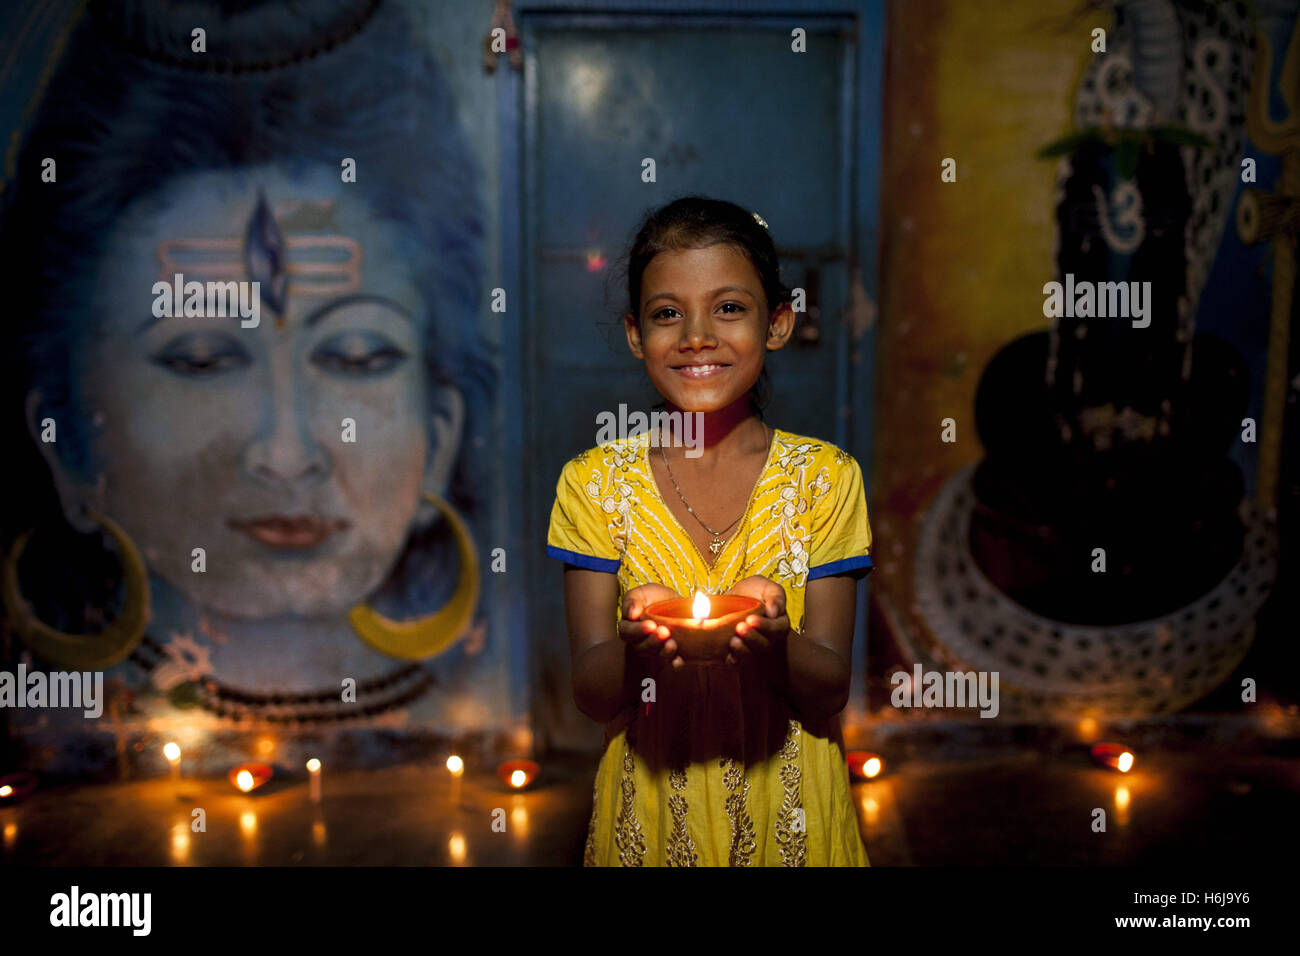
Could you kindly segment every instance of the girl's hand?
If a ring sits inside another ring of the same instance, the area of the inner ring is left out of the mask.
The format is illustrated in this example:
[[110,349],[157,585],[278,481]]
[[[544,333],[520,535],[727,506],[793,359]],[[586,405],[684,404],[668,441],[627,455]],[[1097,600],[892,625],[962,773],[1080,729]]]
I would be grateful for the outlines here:
[[684,667],[684,661],[677,653],[677,642],[671,638],[669,628],[649,620],[642,619],[646,608],[657,602],[681,597],[667,586],[651,583],[631,589],[625,595],[622,606],[622,619],[618,625],[619,636],[638,656],[651,659],[655,658],[670,659],[674,668]]
[[726,593],[754,598],[763,602],[763,617],[755,612],[736,624],[736,636],[732,638],[726,662],[733,665],[771,658],[778,655],[783,656],[791,624],[786,613],[786,596],[781,585],[761,575],[753,575],[737,583]]

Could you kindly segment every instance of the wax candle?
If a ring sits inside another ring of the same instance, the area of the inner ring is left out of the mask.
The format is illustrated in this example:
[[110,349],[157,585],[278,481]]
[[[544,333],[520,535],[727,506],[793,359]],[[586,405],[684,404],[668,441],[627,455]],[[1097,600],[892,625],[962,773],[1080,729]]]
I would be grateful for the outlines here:
[[309,773],[310,785],[310,798],[313,803],[319,804],[322,798],[321,785],[321,761],[317,758],[312,758],[307,761],[306,766]]
[[165,757],[169,762],[171,766],[171,777],[173,781],[178,781],[180,774],[181,749],[175,741],[170,741],[163,746],[163,753]]
[[459,806],[461,801],[461,783],[464,772],[464,760],[457,754],[452,754],[447,759],[446,766],[451,776],[450,801],[453,806]]

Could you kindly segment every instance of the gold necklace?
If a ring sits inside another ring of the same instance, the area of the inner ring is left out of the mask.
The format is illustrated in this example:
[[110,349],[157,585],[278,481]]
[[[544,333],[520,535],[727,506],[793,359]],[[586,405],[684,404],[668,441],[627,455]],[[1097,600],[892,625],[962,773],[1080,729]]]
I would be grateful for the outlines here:
[[[750,503],[747,501],[746,507],[741,516],[730,523],[720,532],[709,527],[694,511],[685,498],[673,475],[665,453],[661,444],[659,448],[669,478],[687,510],[713,537],[708,549],[716,558],[725,545],[722,534],[747,515]],[[768,435],[769,453],[772,436]],[[769,428],[765,425],[765,433]]]

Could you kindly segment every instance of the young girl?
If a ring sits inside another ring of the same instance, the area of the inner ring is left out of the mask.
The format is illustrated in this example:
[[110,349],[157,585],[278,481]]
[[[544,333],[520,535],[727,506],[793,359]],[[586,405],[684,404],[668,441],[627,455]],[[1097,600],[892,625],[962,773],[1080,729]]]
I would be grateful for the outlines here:
[[[861,471],[855,459],[829,443],[767,426],[760,417],[765,354],[789,341],[795,320],[766,223],[732,203],[688,196],[652,213],[638,233],[629,256],[626,338],[671,412],[703,413],[703,453],[687,458],[688,447],[645,433],[592,448],[566,463],[559,480],[546,553],[565,562],[565,596],[575,702],[591,718],[606,722],[605,750],[597,771],[585,865],[869,865],[853,809],[837,715],[848,699],[857,580],[870,571],[870,534]],[[668,630],[643,617],[649,604],[696,593],[747,595],[763,601],[763,611],[737,623],[724,660],[685,662]]]

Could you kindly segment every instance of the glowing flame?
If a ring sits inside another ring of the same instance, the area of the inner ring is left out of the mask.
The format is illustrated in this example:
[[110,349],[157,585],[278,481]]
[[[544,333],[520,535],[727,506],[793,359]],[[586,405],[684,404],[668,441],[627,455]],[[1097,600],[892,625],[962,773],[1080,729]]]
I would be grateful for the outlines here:
[[163,748],[163,753],[167,760],[174,762],[180,759],[181,753],[180,747],[176,742],[172,741],[165,744]]
[[527,783],[527,774],[521,769],[516,769],[511,774],[510,779],[511,785],[517,788],[522,787]]
[[697,620],[703,620],[709,617],[711,607],[707,595],[701,592],[697,592],[692,605],[692,616]]
[[236,786],[243,792],[249,792],[254,787],[254,777],[249,771],[243,770],[238,773],[236,779]]
[[8,797],[14,792],[12,786],[8,785],[3,785],[5,786],[0,787],[0,797]]
[[464,766],[462,758],[454,754],[449,756],[446,762],[447,769],[454,775],[459,775],[463,772]]
[[863,774],[869,778],[873,778],[879,774],[882,768],[882,763],[880,759],[876,757],[871,757],[863,763]]
[[1118,770],[1123,773],[1127,772],[1132,768],[1134,761],[1134,756],[1130,751],[1125,751],[1118,756],[1116,765]]
[[314,773],[318,772],[321,767],[321,761],[317,758],[312,758],[307,761],[306,766],[309,772]]

